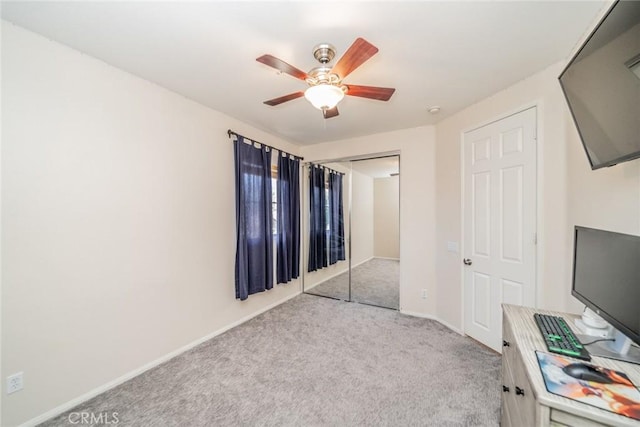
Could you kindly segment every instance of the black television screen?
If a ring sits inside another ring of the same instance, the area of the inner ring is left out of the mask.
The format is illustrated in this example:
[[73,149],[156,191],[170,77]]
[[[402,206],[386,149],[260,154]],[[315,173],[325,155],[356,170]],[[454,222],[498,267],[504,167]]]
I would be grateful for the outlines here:
[[571,294],[598,314],[633,341],[640,345],[640,237],[607,231],[575,226],[574,264],[572,290]]
[[640,157],[640,1],[619,0],[612,7],[562,73],[559,79],[592,169],[610,166]]

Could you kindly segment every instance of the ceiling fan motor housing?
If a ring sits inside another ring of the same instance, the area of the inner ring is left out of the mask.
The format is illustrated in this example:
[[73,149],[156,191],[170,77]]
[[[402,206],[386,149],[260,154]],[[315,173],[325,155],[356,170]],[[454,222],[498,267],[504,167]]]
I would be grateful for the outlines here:
[[330,62],[335,56],[336,50],[334,46],[328,43],[322,43],[317,45],[313,49],[313,54],[316,59],[322,64],[326,64]]

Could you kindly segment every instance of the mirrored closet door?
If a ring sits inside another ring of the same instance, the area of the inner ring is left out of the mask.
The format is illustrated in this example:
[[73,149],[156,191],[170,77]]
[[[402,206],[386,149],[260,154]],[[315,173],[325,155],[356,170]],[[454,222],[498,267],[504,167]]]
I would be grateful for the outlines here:
[[303,213],[303,223],[304,253],[303,262],[304,280],[304,292],[316,295],[350,301],[349,268],[350,251],[348,237],[350,233],[349,214],[349,193],[351,178],[351,162],[329,162],[331,163],[305,165],[303,177],[307,180],[303,185],[304,192]]
[[399,310],[399,265],[400,261],[399,244],[399,156],[352,161],[353,188],[351,217],[352,229],[351,293],[353,301]]
[[[303,283],[305,293],[399,310],[399,156],[385,156],[376,158],[324,163],[316,165],[307,165],[305,171],[304,232],[305,270]],[[323,219],[319,212],[317,195],[321,193],[319,171],[324,168],[325,214]],[[341,181],[342,193],[336,194],[337,180]],[[344,261],[340,256],[341,242],[344,242]],[[323,223],[325,235],[321,236],[318,232]]]

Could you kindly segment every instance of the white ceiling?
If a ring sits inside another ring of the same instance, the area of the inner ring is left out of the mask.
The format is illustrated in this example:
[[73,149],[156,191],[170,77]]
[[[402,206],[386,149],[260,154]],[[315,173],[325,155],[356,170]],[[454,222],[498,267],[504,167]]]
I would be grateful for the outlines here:
[[390,157],[385,157],[372,159],[353,161],[351,164],[352,169],[365,175],[375,178],[389,178],[391,174],[399,173],[399,156],[392,156]]
[[[46,36],[292,142],[303,145],[431,124],[570,55],[578,42],[589,30],[605,1],[427,2],[423,1],[353,2],[201,2],[22,2],[2,2],[2,18]],[[389,103],[347,96],[339,105],[340,116],[327,120],[303,98],[274,107],[265,106],[262,101],[305,89],[305,83],[254,61],[259,55],[269,53],[305,71],[318,65],[311,52],[313,46],[324,41],[336,46],[338,59],[358,36],[380,48],[377,54],[345,79],[346,83],[397,88]],[[429,115],[426,107],[438,105],[443,109],[437,116]]]

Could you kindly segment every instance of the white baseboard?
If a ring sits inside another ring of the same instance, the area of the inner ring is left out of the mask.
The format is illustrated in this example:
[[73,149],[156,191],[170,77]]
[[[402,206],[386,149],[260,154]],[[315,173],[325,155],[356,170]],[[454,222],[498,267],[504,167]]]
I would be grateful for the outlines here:
[[305,285],[305,289],[304,287],[305,292],[310,290],[316,287],[317,286],[322,284],[336,277],[346,273],[348,272],[348,265],[347,268],[344,270],[334,274],[318,282],[307,288]]
[[19,427],[30,427],[35,426],[61,414],[90,399],[115,387],[159,365],[203,343],[281,304],[301,294],[300,289],[293,294],[273,303],[222,328],[192,342],[119,377],[88,392],[61,405],[21,424]]
[[373,258],[377,259],[392,260],[396,261],[400,261],[400,258],[386,257],[374,256]]
[[373,256],[371,257],[366,259],[352,266],[352,268],[354,268],[359,266],[365,263],[370,261],[376,257]]
[[447,322],[442,320],[436,316],[423,314],[420,313],[401,310],[400,312],[403,314],[432,320],[436,321],[454,332],[458,333],[460,335],[465,336],[466,334],[460,329],[454,326]]

